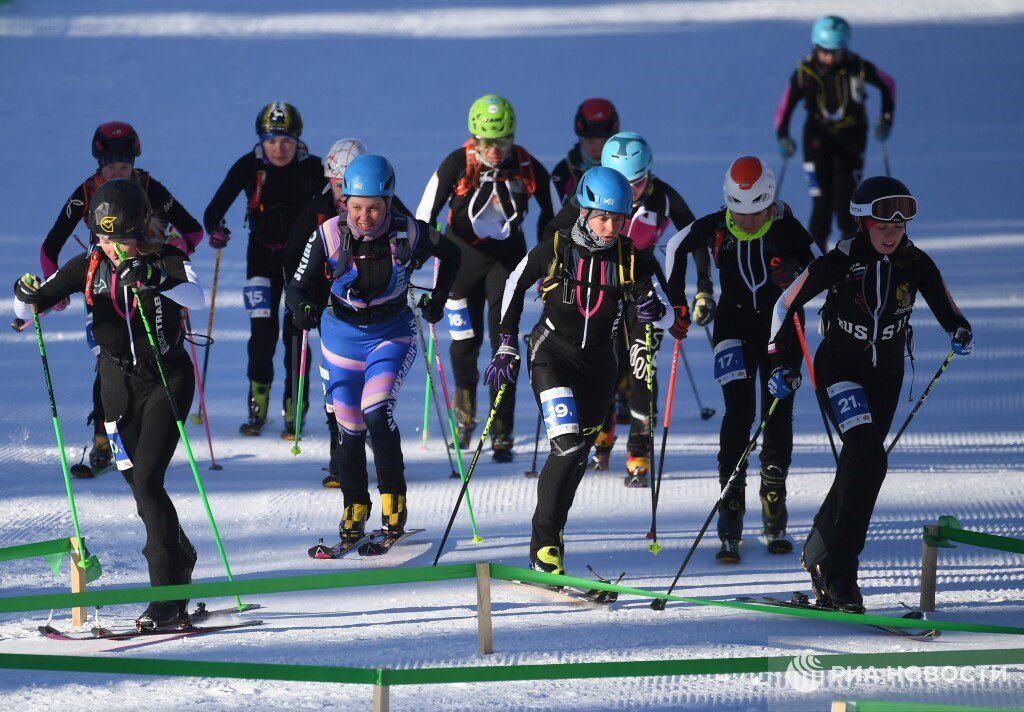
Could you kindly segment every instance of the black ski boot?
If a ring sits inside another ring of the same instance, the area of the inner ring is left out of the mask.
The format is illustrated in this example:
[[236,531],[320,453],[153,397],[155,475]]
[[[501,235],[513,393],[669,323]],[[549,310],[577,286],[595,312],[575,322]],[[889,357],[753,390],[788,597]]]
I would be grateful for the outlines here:
[[786,528],[788,521],[788,514],[786,502],[786,488],[785,483],[787,471],[775,465],[768,465],[761,468],[760,498],[762,511],[762,538],[770,554],[783,554],[793,552],[793,543],[786,538]]
[[512,462],[514,458],[513,445],[513,438],[506,436],[494,436],[492,439],[492,458],[494,462],[503,463],[507,463]]
[[811,577],[811,584],[812,592],[815,598],[815,605],[824,608],[831,608],[833,605],[829,589],[829,581],[822,564],[816,564],[809,566],[804,562],[803,555],[801,555],[801,564]]
[[[719,508],[717,527],[719,538],[723,543],[722,547],[716,555],[717,560],[727,563],[739,563],[740,559],[738,548],[739,541],[742,539],[743,519],[745,512],[745,473],[741,473],[734,479],[732,484],[724,495]],[[728,480],[728,475],[720,475],[720,485],[724,488]]]
[[477,424],[475,417],[476,408],[475,389],[463,388],[456,388],[453,407],[456,423],[457,437],[459,448],[464,451],[470,449],[473,433]]
[[722,541],[721,548],[716,554],[716,560],[724,563],[735,564],[740,562],[741,558],[739,551],[740,539],[727,539]]
[[857,580],[856,572],[839,574],[828,578],[828,590],[832,605],[838,611],[857,614],[865,614],[863,599]]
[[172,601],[152,602],[135,622],[138,632],[161,629],[175,629],[187,625],[187,616],[183,617],[179,602]]

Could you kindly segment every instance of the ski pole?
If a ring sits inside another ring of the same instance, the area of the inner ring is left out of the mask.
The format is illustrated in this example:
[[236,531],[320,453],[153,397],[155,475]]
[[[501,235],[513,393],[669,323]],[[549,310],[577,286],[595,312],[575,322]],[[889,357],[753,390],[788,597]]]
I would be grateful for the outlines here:
[[209,450],[212,464],[209,469],[216,471],[223,470],[222,466],[216,463],[212,445],[212,439],[205,402],[203,385],[200,379],[199,367],[195,345],[191,337],[192,332],[190,323],[189,310],[184,309],[186,328],[189,335],[186,339],[190,347],[195,374],[197,387],[199,393],[201,421],[204,424],[207,437]]
[[78,567],[86,571],[95,565],[96,568],[87,574],[87,580],[95,580],[101,573],[100,562],[95,555],[87,555],[82,536],[78,519],[71,481],[52,383],[38,313],[37,306],[32,303],[31,308],[43,370],[44,378],[48,394],[52,419],[56,437],[69,506],[79,554]]
[[[213,280],[212,284],[206,343],[204,349],[204,355],[201,382],[201,392],[205,385],[209,360],[210,347],[212,346],[212,332],[219,273],[221,258],[221,249],[217,249],[216,254]],[[192,422],[196,424],[201,423],[204,416],[201,410],[191,416]]]
[[781,190],[786,173],[786,170],[790,159],[787,155],[783,160],[782,166],[779,172],[776,182],[776,190],[775,192],[776,196],[781,195]]
[[294,424],[295,429],[294,438],[294,443],[291,449],[292,455],[297,455],[301,453],[299,445],[301,437],[301,425],[303,402],[302,404],[305,384],[305,373],[307,366],[307,360],[308,340],[309,330],[303,330],[301,341],[301,352],[298,377],[298,385],[296,397],[293,401],[295,405],[295,415]]
[[[653,355],[653,340],[652,336],[653,326],[649,323],[645,323],[646,370],[646,385],[648,392],[649,405],[648,410],[647,444],[645,448],[653,461],[653,453],[655,406],[655,397],[653,383],[654,378]],[[657,504],[656,479],[650,483],[652,511],[652,532],[654,526]],[[655,539],[647,549],[655,556],[662,549]]]
[[821,401],[818,397],[818,392],[812,359],[811,359],[805,338],[804,331],[796,313],[793,313],[793,319],[799,342],[801,346],[811,382],[812,387],[829,441],[836,465],[838,462],[838,455],[829,423]]
[[542,414],[538,412],[535,437],[535,444],[531,468],[523,474],[528,477],[539,477],[539,473],[537,470],[537,463],[542,423],[543,418]]
[[434,352],[434,342],[432,337],[428,345],[425,340],[420,313],[414,308],[413,312],[417,323],[417,333],[425,360],[427,375],[426,384],[431,390],[426,394],[427,398],[426,405],[429,405],[429,400],[433,400],[438,421],[451,471],[451,477],[456,478],[460,477],[461,465],[458,472],[452,458],[452,454],[447,435],[444,429],[444,420],[436,388],[436,381],[432,378],[431,369],[431,362]]
[[891,452],[910,423],[923,404],[930,392],[952,360],[955,354],[952,349],[940,366],[938,370],[906,419],[902,425],[894,438],[886,450],[887,455]]
[[[433,359],[434,345],[433,339],[429,340],[429,345],[425,343],[422,334],[422,326],[417,313],[418,332],[420,333],[420,342],[423,349],[427,367],[425,385],[423,411],[421,450],[427,449],[428,435],[430,401],[433,394],[436,403],[436,393],[433,386],[430,365]],[[442,423],[442,434],[447,444],[447,438],[444,434]],[[453,475],[456,470],[452,467]],[[417,312],[414,307],[414,314]]]
[[[131,289],[137,305],[140,318],[143,324],[147,339],[154,356],[157,367],[165,392],[168,397],[172,414],[175,419],[178,431],[188,459],[221,558],[225,568],[228,580],[234,581],[218,529],[213,516],[212,512],[183,423],[181,415],[169,386],[163,366],[161,357],[148,319],[145,312],[137,287],[132,285]],[[120,260],[128,257],[119,244],[114,243]],[[235,598],[240,610],[245,608],[237,594]]]
[[715,415],[715,409],[711,408],[705,408],[702,404],[694,377],[691,370],[684,350],[681,350],[684,366],[687,372],[700,412],[700,416],[702,420],[708,420]]
[[[295,409],[298,398],[297,394],[300,364],[299,363],[299,355],[298,351],[300,339],[299,334],[293,334],[290,338],[292,355],[291,360],[291,382],[292,386],[291,391],[291,403],[293,410],[293,428],[295,425]],[[288,311],[286,310],[285,318],[288,319]],[[299,454],[294,451],[293,454]],[[288,417],[286,412],[285,417]]]
[[887,142],[883,141],[881,143],[881,152],[886,176],[891,178],[891,172],[887,148]]
[[660,491],[664,466],[668,432],[670,425],[674,394],[675,384],[680,352],[681,341],[677,338],[674,345],[672,362],[666,399],[666,406],[663,424],[663,434],[660,453],[658,471],[655,486],[654,504],[652,510],[652,517],[651,528],[646,538],[653,539],[653,543],[649,546],[649,550],[655,554],[662,548],[657,544],[656,521],[656,513],[658,504],[660,500]]
[[464,495],[468,498],[468,486],[480,456],[483,445],[489,433],[490,428],[507,387],[507,383],[502,383],[497,393],[482,432],[467,473],[463,481],[459,495],[432,565],[436,566],[453,525]]
[[[479,543],[483,541],[478,532],[470,496],[468,490],[468,482],[469,472],[464,468],[460,445],[458,441],[457,428],[453,409],[443,365],[443,360],[439,348],[435,347],[435,356],[438,375],[441,385],[448,417],[449,429],[451,435],[460,477],[466,494],[467,509],[473,534],[473,543]],[[438,345],[435,326],[431,323],[430,328],[431,339]],[[477,453],[479,456],[479,447]]]
[[[723,499],[741,470],[762,431],[779,403],[779,398],[774,398],[767,413],[758,427],[756,432],[741,456],[727,482],[723,488],[711,511],[685,557],[666,595],[671,595],[682,574],[703,536],[720,507]],[[664,610],[666,606],[666,599],[654,599],[650,605],[653,610]]]

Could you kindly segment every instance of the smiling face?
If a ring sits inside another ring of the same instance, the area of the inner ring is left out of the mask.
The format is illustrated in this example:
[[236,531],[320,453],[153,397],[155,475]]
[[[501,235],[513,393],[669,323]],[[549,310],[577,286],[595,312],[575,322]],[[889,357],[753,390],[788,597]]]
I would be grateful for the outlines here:
[[869,226],[868,231],[869,238],[872,246],[877,252],[883,255],[888,255],[894,252],[905,234],[905,222],[875,222]]
[[387,203],[383,197],[373,197],[351,196],[347,200],[347,206],[349,217],[359,229],[365,232],[370,232],[377,226],[387,210]]

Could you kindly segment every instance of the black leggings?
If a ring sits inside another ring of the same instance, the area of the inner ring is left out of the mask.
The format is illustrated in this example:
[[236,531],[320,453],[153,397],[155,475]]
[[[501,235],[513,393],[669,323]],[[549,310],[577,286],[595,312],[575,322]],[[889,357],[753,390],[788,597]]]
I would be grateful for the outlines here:
[[804,161],[813,165],[819,195],[812,194],[813,207],[808,227],[809,232],[822,253],[826,252],[834,213],[841,240],[852,236],[856,230],[856,224],[849,211],[849,203],[856,185],[860,182],[863,170],[867,136],[866,127],[860,126],[836,133],[829,133],[808,122],[804,131]]

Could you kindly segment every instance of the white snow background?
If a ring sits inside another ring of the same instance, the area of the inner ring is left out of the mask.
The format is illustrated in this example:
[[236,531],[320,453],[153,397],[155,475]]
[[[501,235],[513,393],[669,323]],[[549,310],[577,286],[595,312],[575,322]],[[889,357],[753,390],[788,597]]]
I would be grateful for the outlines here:
[[[619,108],[623,129],[640,131],[655,149],[655,173],[678,189],[698,216],[719,208],[721,177],[733,157],[756,152],[777,167],[772,119],[788,76],[807,49],[811,21],[829,11],[853,22],[853,48],[895,78],[899,95],[889,153],[895,174],[913,188],[922,209],[909,232],[934,258],[977,335],[975,355],[952,363],[893,454],[862,559],[861,580],[869,609],[892,613],[918,597],[922,524],[948,512],[976,531],[1024,537],[1024,398],[1022,394],[1024,217],[1020,214],[1024,133],[1019,78],[1024,67],[1024,6],[1013,2],[650,2],[639,4],[523,3],[493,6],[461,0],[387,3],[270,2],[266,0],[164,3],[118,0],[88,3],[16,0],[0,7],[0,126],[5,170],[0,174],[0,239],[3,280],[38,269],[38,246],[72,189],[96,167],[87,147],[96,124],[129,120],[141,134],[140,161],[198,218],[232,162],[254,144],[253,117],[268,100],[289,100],[303,112],[306,142],[318,156],[342,136],[357,136],[396,165],[400,197],[413,206],[439,160],[464,140],[467,107],[479,94],[500,92],[518,109],[517,140],[551,168],[572,144],[572,115],[582,98],[607,95]],[[906,641],[854,626],[675,604],[655,613],[646,601],[624,596],[612,610],[594,610],[495,582],[495,655],[477,654],[472,581],[259,596],[263,627],[152,645],[107,655],[397,668],[1018,647],[1010,636],[947,632],[933,642]],[[239,578],[430,564],[457,494],[432,411],[427,450],[420,449],[424,380],[419,357],[398,402],[409,484],[410,525],[428,529],[378,562],[309,560],[305,550],[320,537],[333,541],[342,504],[339,492],[319,487],[328,446],[321,416],[313,408],[299,458],[278,437],[280,415],[259,440],[236,434],[245,412],[244,234],[240,199],[227,217],[236,237],[224,252],[206,397],[221,472],[210,472],[203,428],[187,426],[235,576]],[[623,451],[615,449],[612,472],[587,475],[566,528],[567,572],[585,577],[588,563],[607,576],[626,569],[625,585],[665,590],[716,497],[715,457],[722,404],[704,335],[695,329],[685,347],[702,400],[719,413],[702,422],[684,371],[680,367],[659,520],[663,552],[649,555],[650,492],[622,487]],[[780,675],[665,677],[402,687],[391,690],[393,709],[825,709],[833,698],[867,698],[959,704],[1020,705],[1024,680],[1018,667],[1001,682],[866,682],[800,693]],[[2,671],[0,705],[3,709],[298,709],[369,708],[370,689],[363,686]],[[68,536],[71,525],[34,337],[0,331],[0,547]],[[516,462],[498,466],[484,456],[470,488],[483,543],[473,546],[464,510],[441,561],[526,564],[536,482],[522,477],[530,465],[536,410],[525,378],[519,384]],[[963,546],[940,554],[938,618],[1024,626],[1021,557]],[[119,474],[74,483],[81,526],[105,571],[97,586],[146,585],[142,524]],[[742,564],[730,568],[716,563],[713,526],[678,586],[681,594],[724,598],[808,589],[796,556],[769,556],[757,541],[757,477],[751,476]],[[93,378],[80,301],[44,320],[44,331],[69,459],[76,462],[92,431],[85,426]],[[796,397],[794,461],[789,480],[790,530],[799,548],[831,480],[834,464],[808,384]],[[222,580],[224,573],[181,448],[166,478],[186,530],[200,551],[196,580]],[[0,616],[0,652],[101,655],[116,643],[54,643],[37,635],[44,613]],[[56,582],[40,559],[0,563],[0,588],[4,597],[67,590],[67,572]],[[922,299],[913,319],[917,341],[916,399],[950,348]],[[790,164],[780,195],[806,220],[810,201],[796,160]],[[204,241],[193,263],[209,289],[213,252]],[[106,622],[132,620],[142,605],[104,608]],[[871,138],[865,175],[882,173],[879,144]],[[663,347],[659,361],[663,393],[672,349]],[[907,415],[910,369],[897,424]],[[280,403],[280,350],[272,404]],[[792,134],[799,142],[803,111],[796,112]],[[70,630],[68,611],[58,611],[57,626]],[[869,111],[878,114],[878,93],[870,89]],[[195,313],[192,322],[204,331],[207,313]]]

